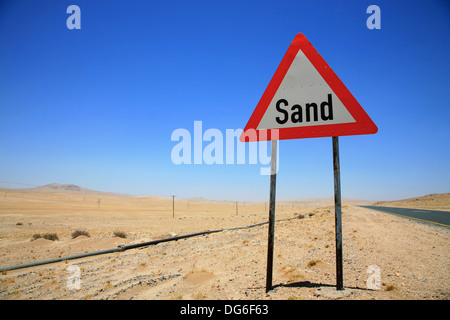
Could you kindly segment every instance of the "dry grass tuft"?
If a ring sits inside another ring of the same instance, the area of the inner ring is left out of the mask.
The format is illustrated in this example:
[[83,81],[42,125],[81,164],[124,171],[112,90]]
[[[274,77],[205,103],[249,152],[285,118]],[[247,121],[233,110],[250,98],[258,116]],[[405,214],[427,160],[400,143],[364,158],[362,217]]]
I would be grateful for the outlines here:
[[71,235],[72,239],[76,238],[76,237],[84,235],[85,236],[90,237],[90,235],[87,231],[81,230],[78,230],[74,231]]
[[40,234],[34,234],[32,240],[35,240],[41,238],[48,240],[54,241],[59,239],[56,233],[47,233],[42,235]]
[[126,238],[127,236],[125,232],[121,231],[114,231],[114,235],[115,237]]
[[307,267],[311,268],[315,266],[320,262],[322,261],[320,260],[311,260],[307,263]]

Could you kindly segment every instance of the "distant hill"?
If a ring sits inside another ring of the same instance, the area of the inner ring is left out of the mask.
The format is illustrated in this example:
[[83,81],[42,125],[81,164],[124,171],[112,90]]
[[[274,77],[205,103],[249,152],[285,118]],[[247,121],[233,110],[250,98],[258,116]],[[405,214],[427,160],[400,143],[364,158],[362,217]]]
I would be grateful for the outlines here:
[[53,183],[42,186],[33,188],[35,192],[36,191],[50,191],[67,192],[86,193],[90,193],[95,192],[95,191],[78,186],[73,184],[66,184]]
[[16,189],[8,189],[4,188],[0,189],[0,190],[5,191],[10,190],[16,192],[37,192],[41,193],[54,192],[65,192],[83,194],[95,194],[102,195],[121,196],[125,196],[127,195],[117,193],[107,192],[98,191],[85,188],[72,184],[66,184],[53,183],[42,186],[30,188]]
[[441,194],[431,194],[424,196],[400,200],[390,201],[377,201],[374,205],[378,206],[395,207],[414,208],[443,210],[450,210],[450,193],[443,193]]

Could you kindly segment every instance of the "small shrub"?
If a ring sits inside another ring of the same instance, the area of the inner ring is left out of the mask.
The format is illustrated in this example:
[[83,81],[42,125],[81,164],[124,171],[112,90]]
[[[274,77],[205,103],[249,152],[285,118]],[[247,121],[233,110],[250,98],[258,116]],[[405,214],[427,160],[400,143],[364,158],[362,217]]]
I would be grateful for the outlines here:
[[311,268],[312,267],[316,266],[317,263],[322,262],[319,260],[311,260],[307,263],[307,267]]
[[43,235],[39,234],[34,234],[33,236],[33,240],[35,240],[39,238],[43,238],[47,240],[56,241],[54,240],[59,240],[59,239],[56,233],[47,233]]
[[393,285],[386,285],[385,291],[386,290],[387,291],[391,291],[395,289],[395,286]]
[[194,293],[193,298],[196,300],[204,300],[206,299],[206,295],[204,293],[200,292],[195,294]]
[[300,219],[304,219],[305,217],[305,215],[301,214],[299,214],[297,218]]
[[126,233],[121,231],[114,231],[114,236],[122,238],[126,238]]
[[304,275],[298,271],[295,267],[291,266],[285,266],[281,269],[284,273],[284,277],[285,275],[289,280],[291,282],[297,281],[301,279],[304,279]]
[[71,235],[72,239],[73,239],[79,236],[83,235],[89,237],[90,237],[90,234],[87,232],[83,230],[78,230],[74,231]]
[[21,226],[24,224],[21,222],[17,222],[16,224],[17,226]]
[[43,238],[49,240],[53,241],[58,240],[59,240],[59,239],[56,233],[47,233],[43,235]]

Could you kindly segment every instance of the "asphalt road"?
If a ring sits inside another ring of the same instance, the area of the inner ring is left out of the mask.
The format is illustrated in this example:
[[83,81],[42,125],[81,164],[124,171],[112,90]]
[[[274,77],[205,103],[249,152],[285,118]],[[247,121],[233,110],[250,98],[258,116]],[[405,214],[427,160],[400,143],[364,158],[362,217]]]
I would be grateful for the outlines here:
[[371,209],[408,218],[417,220],[419,221],[431,223],[447,227],[450,227],[450,211],[442,211],[419,209],[402,208],[394,207],[366,206],[360,206],[362,207]]

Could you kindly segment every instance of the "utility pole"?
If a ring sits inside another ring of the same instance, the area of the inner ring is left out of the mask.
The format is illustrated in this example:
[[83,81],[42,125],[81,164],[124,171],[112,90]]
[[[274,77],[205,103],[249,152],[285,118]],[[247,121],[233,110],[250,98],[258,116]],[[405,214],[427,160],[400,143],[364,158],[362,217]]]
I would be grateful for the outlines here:
[[174,199],[176,196],[177,195],[172,195],[173,201],[173,219],[174,217]]

